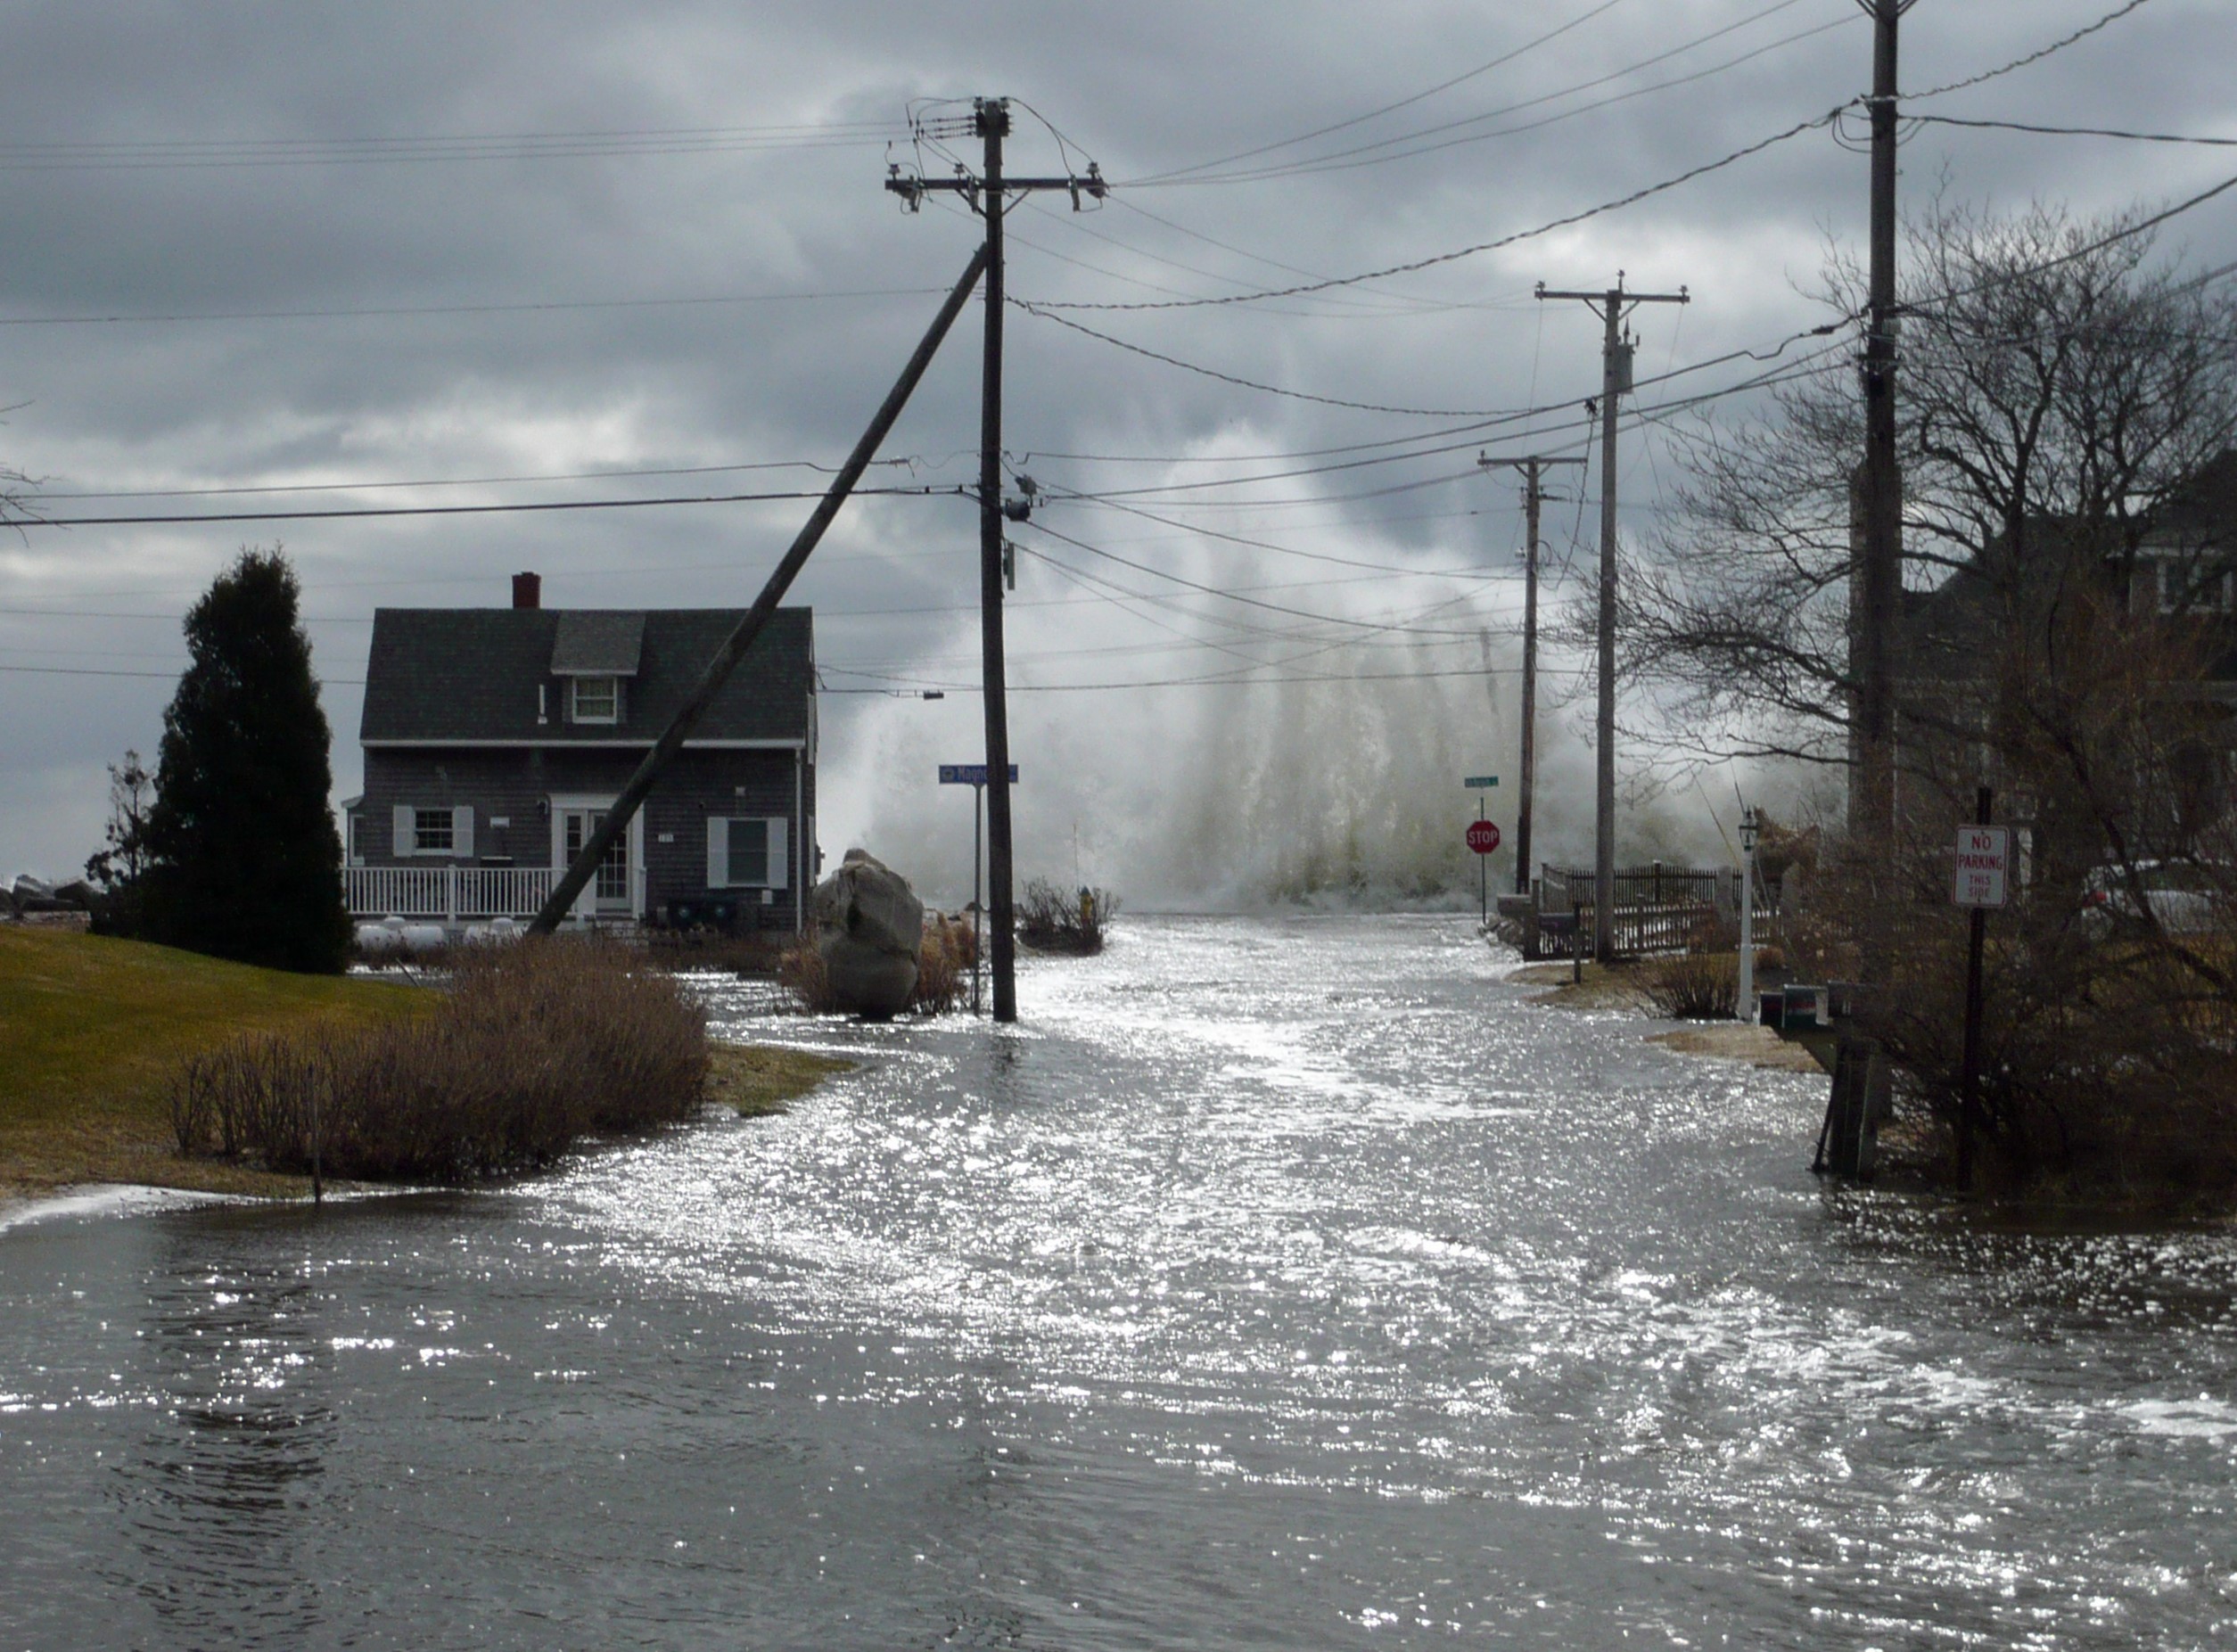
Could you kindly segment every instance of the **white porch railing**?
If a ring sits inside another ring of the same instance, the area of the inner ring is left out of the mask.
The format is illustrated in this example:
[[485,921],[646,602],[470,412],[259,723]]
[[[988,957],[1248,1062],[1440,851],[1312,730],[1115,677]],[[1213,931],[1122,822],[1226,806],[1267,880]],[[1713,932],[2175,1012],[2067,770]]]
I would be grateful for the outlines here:
[[448,920],[504,916],[525,917],[536,915],[550,894],[556,875],[553,867],[453,866],[344,868],[345,894],[350,914],[363,917],[400,916]]

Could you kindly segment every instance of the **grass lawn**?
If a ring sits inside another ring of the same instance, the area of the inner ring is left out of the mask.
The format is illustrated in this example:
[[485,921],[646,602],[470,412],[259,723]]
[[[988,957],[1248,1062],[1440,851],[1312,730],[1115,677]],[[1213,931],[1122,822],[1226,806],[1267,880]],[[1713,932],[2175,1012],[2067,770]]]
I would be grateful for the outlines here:
[[827,1078],[853,1069],[853,1062],[777,1048],[712,1043],[710,1048],[709,1097],[715,1103],[734,1107],[740,1115],[748,1117],[783,1113],[786,1102],[810,1092]]
[[75,1182],[108,1181],[284,1196],[308,1188],[300,1179],[176,1157],[160,1082],[175,1061],[243,1032],[276,1032],[319,1023],[356,1024],[416,1013],[430,1001],[427,990],[345,977],[301,975],[266,970],[147,944],[36,927],[0,926],[0,1193],[29,1194]]
[[[31,1195],[79,1182],[119,1182],[272,1196],[307,1196],[307,1179],[177,1155],[160,1083],[179,1059],[243,1033],[281,1032],[322,1024],[350,1026],[421,1013],[435,1001],[429,988],[349,977],[299,975],[226,962],[176,949],[52,929],[0,925],[0,1196]],[[713,1044],[708,1098],[748,1116],[773,1114],[852,1063],[790,1050]]]

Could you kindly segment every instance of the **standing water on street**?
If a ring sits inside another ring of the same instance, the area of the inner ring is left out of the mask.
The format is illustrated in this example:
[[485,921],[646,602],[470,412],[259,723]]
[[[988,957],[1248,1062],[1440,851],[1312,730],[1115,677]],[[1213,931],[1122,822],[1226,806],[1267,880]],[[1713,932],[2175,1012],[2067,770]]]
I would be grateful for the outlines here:
[[0,1233],[0,1627],[7,1647],[1319,1647],[1444,1644],[2190,1648],[2237,1640],[2237,1243],[2221,1228],[2150,1234],[1988,1232],[1938,1204],[1819,1185],[1806,1171],[1824,1081],[1669,1052],[1636,1015],[1547,1006],[1452,916],[1136,919],[1101,958],[1029,963],[1016,1029],[958,1017],[876,1026],[766,1014],[736,982],[704,983],[720,1033],[839,1053],[861,1064],[776,1120],[709,1120],[495,1192],[25,1221]]

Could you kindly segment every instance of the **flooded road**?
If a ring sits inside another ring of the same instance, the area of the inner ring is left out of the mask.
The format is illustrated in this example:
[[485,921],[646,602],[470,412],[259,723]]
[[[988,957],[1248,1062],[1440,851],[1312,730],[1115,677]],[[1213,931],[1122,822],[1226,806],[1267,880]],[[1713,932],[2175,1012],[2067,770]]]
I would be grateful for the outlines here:
[[1021,1030],[757,1020],[718,990],[724,1031],[851,1052],[867,1064],[774,1122],[713,1121],[499,1194],[45,1221],[0,1235],[0,1647],[1389,1647],[1411,1645],[2184,1648],[2237,1643],[2237,1245],[2226,1235],[1985,1236],[1890,1196],[1827,1194],[1805,1172],[1823,1084],[1661,1051],[1638,1020],[1534,1007],[1460,918],[1130,920],[1105,958],[1028,967]]

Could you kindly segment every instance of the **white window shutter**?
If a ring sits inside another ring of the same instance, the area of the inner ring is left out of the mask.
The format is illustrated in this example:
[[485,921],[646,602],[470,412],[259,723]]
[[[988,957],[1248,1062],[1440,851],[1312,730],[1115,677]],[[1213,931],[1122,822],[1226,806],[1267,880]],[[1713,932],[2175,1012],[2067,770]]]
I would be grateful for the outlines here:
[[710,817],[707,822],[707,881],[710,890],[729,887],[728,849],[728,821],[726,818]]
[[474,856],[474,810],[471,804],[453,807],[453,855],[459,858],[470,859]]
[[772,818],[768,820],[768,853],[767,886],[776,891],[789,888],[789,857],[787,851],[787,821],[783,818]]
[[415,810],[411,806],[398,805],[392,809],[392,854],[397,857],[408,857],[415,853]]

